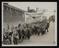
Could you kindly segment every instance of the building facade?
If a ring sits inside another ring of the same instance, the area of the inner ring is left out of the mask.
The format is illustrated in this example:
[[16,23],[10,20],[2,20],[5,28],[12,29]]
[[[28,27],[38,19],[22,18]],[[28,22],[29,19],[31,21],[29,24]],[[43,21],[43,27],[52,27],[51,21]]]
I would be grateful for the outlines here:
[[39,12],[35,11],[37,12],[25,12],[25,22],[27,23],[31,23],[39,21],[40,22],[46,19],[46,18],[43,14],[43,12]]
[[4,23],[10,24],[14,24],[22,22],[25,22],[25,18],[24,13],[25,11],[15,7],[10,5],[6,3],[3,3],[3,23],[6,24]]
[[38,13],[38,8],[35,9],[37,10],[31,9],[28,7],[28,11],[25,11],[21,9],[17,8],[6,3],[4,3],[3,6],[3,22],[8,24],[12,24],[16,25],[17,24],[18,25],[20,23],[33,23],[31,22],[41,21],[43,17],[42,15],[44,13],[39,11]]

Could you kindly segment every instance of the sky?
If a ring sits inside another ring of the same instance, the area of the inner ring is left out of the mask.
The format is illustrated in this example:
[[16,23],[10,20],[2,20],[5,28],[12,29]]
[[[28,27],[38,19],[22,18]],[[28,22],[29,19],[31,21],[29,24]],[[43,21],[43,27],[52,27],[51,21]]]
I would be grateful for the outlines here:
[[[35,9],[36,10],[36,8],[39,8],[39,10],[45,9],[47,10],[44,15],[47,16],[47,18],[49,18],[49,16],[51,16],[51,15],[56,13],[57,16],[57,2],[7,2],[9,4],[16,7],[22,9],[22,10],[27,11],[27,8],[29,5],[30,9]],[[54,12],[51,12],[52,11],[56,10],[56,12],[54,13]],[[50,11],[50,12],[49,12]]]
[[43,9],[54,10],[55,9],[56,11],[57,7],[57,2],[9,2],[7,3],[13,6],[17,7],[23,10],[27,11],[27,9],[28,5],[31,9],[37,9],[35,8]]

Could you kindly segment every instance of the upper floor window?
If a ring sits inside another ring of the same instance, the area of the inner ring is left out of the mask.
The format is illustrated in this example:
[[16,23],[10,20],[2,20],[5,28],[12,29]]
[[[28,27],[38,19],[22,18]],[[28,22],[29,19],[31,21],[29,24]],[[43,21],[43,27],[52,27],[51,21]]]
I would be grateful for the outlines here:
[[7,10],[7,6],[3,6],[3,9],[6,10]]

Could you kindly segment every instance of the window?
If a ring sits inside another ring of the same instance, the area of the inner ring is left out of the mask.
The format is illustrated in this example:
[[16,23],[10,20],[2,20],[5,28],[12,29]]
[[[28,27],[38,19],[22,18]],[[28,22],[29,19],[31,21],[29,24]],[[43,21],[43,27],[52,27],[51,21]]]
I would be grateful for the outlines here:
[[8,9],[6,8],[8,7],[4,6],[4,10]]

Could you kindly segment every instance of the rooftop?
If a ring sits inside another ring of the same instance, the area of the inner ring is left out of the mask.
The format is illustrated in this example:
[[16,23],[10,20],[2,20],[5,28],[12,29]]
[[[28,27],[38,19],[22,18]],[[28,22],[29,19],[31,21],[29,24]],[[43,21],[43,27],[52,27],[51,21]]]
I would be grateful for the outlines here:
[[25,12],[25,11],[21,9],[8,4],[9,3],[5,3],[2,5],[8,6],[8,7],[16,9],[16,10]]

